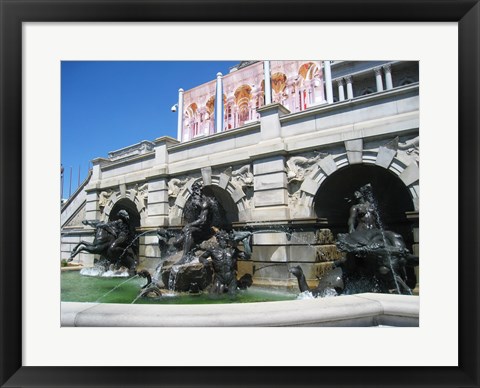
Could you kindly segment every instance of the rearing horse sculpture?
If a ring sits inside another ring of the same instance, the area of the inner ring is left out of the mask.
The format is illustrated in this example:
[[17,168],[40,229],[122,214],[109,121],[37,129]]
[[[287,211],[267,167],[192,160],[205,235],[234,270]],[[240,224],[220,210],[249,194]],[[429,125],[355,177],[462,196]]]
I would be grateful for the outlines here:
[[73,260],[73,258],[81,252],[86,252],[94,254],[99,254],[103,260],[106,260],[109,264],[113,264],[117,267],[124,266],[134,272],[137,262],[135,253],[130,243],[117,246],[115,250],[111,249],[113,243],[117,240],[118,236],[114,234],[115,231],[108,227],[107,228],[105,223],[98,221],[92,221],[86,220],[81,222],[86,225],[89,225],[95,228],[95,237],[92,243],[82,240],[73,248],[69,261]]

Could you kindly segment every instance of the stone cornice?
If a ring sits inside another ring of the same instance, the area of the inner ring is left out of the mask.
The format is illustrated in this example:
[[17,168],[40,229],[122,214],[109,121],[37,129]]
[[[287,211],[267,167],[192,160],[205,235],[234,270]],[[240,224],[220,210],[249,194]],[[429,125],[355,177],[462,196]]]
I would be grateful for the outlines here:
[[152,142],[156,145],[157,145],[161,143],[165,143],[168,145],[166,146],[172,145],[176,145],[180,143],[180,141],[172,137],[168,136],[164,136],[157,138]]
[[261,107],[257,108],[257,113],[260,113],[261,115],[265,112],[273,111],[277,110],[279,112],[280,116],[287,115],[291,113],[288,109],[281,104],[277,103],[273,103],[271,104],[265,105]]
[[215,140],[226,139],[240,135],[243,135],[256,130],[260,131],[260,123],[261,122],[258,121],[233,129],[203,137],[197,138],[168,147],[168,151],[171,152],[179,151],[194,146],[204,145],[204,144]]
[[153,149],[155,145],[153,142],[145,140],[141,141],[141,142],[121,148],[121,149],[109,152],[108,156],[110,160],[114,160],[114,161],[133,156],[147,153]]
[[374,93],[363,96],[358,96],[353,99],[349,99],[331,104],[324,104],[317,107],[313,107],[303,111],[290,114],[280,118],[281,123],[287,122],[292,120],[296,120],[300,118],[317,115],[321,113],[328,112],[347,106],[353,106],[363,104],[368,101],[372,101],[384,99],[394,95],[404,94],[419,89],[419,82],[392,89]]
[[107,162],[105,163],[100,166],[102,171],[108,170],[119,167],[125,165],[137,163],[140,161],[152,158],[156,157],[155,156],[155,151],[153,150],[143,154],[130,157],[113,161],[107,160],[109,159],[103,159]]

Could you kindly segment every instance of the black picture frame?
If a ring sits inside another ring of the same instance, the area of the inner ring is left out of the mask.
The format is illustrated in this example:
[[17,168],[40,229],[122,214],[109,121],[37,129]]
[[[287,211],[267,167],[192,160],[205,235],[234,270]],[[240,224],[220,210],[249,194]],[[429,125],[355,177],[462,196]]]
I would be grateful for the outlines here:
[[[457,387],[479,387],[479,381],[479,263],[479,132],[480,6],[476,0],[325,0],[274,1],[262,0],[176,0],[61,0],[0,0],[1,35],[0,132],[0,290],[1,304],[0,341],[1,345],[0,380],[2,387],[191,387],[311,387],[315,386],[334,387],[424,387],[428,386]],[[459,300],[459,367],[453,367],[260,367],[69,367],[22,367],[22,360],[22,207],[22,22],[79,22],[224,21],[295,21],[365,21],[458,22],[459,34]]]

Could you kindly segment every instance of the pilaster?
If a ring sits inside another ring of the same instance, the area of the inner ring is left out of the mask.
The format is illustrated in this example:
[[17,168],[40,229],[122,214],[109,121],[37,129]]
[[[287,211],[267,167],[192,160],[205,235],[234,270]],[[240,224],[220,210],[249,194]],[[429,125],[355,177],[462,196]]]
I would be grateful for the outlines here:
[[274,103],[258,108],[257,111],[260,115],[261,133],[261,141],[269,140],[281,137],[281,128],[280,117],[286,114],[290,113],[290,111],[282,105],[277,103]]
[[160,227],[168,225],[169,209],[167,177],[159,177],[150,180],[148,183],[148,203],[147,207],[148,217],[146,220],[146,226],[160,226]]
[[288,218],[288,201],[287,180],[285,170],[285,156],[273,156],[266,158],[260,159],[253,161],[254,183],[254,211],[252,214],[255,221],[263,221],[284,220]]

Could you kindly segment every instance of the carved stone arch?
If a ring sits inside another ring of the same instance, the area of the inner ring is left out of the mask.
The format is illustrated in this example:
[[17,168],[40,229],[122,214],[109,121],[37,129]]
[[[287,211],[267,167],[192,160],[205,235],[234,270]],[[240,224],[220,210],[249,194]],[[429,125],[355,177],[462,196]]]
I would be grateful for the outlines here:
[[334,156],[330,155],[322,160],[318,169],[313,171],[307,176],[306,176],[304,181],[300,188],[299,203],[309,214],[304,216],[310,217],[313,216],[313,202],[315,196],[322,184],[327,178],[330,175],[342,168],[349,165],[348,158],[346,153],[342,153]]
[[399,179],[401,179],[409,191],[416,211],[419,211],[419,168],[418,164],[414,161],[407,165],[397,158],[393,158],[392,162],[387,169],[397,175]]
[[238,216],[240,221],[245,221],[249,218],[250,206],[250,202],[245,193],[241,185],[230,180],[229,181],[226,187],[226,190],[230,195],[237,208]]
[[100,221],[105,222],[109,220],[110,213],[112,209],[115,204],[121,197],[119,192],[113,192],[110,196],[106,204],[103,208],[103,212],[101,208],[101,212]]
[[[311,172],[305,179],[300,188],[298,204],[300,208],[300,214],[306,217],[314,217],[313,206],[314,199],[316,194],[328,176],[351,165],[348,160],[347,152],[332,157],[335,165],[331,164],[328,168],[320,168]],[[419,189],[418,180],[419,174],[418,165],[413,161],[407,166],[400,160],[395,157],[393,157],[388,165],[378,163],[378,156],[379,152],[376,150],[363,150],[361,165],[373,165],[387,169],[403,181],[409,192],[416,210],[418,210],[419,198]]]
[[[211,180],[210,185],[205,185],[206,188],[212,186],[222,190],[229,195],[233,203],[235,204],[239,219],[243,218],[242,216],[248,208],[248,201],[244,192],[241,186],[231,181],[231,177],[225,174],[221,174],[219,175],[211,175]],[[173,210],[174,216],[181,219],[183,216],[183,210],[192,193],[191,186],[197,182],[203,184],[204,182],[202,177],[192,178],[186,183],[184,187],[178,195],[174,207],[177,208]]]
[[371,184],[382,224],[386,228],[402,235],[408,245],[413,243],[411,230],[412,226],[411,220],[408,218],[410,213],[418,209],[418,174],[416,179],[414,171],[418,171],[418,166],[414,163],[408,166],[403,165],[398,159],[393,158],[390,165],[381,165],[374,163],[370,155],[366,155],[365,159],[360,162],[344,166],[318,184],[318,192],[313,196],[309,196],[309,203],[310,217],[322,218],[334,234],[348,232],[348,221],[351,207],[357,203],[354,192],[367,183]]
[[139,225],[134,226],[140,226],[145,224],[146,217],[144,213],[139,211],[136,201],[132,201],[128,196],[112,195],[112,197],[109,201],[105,207],[103,212],[100,218],[100,221],[107,222],[111,220],[114,215],[112,212],[116,213],[115,209],[121,208],[126,209],[132,219],[139,220],[135,222]]
[[138,212],[140,216],[141,221],[141,225],[145,225],[147,217],[148,217],[146,212],[147,208],[145,201],[143,197],[141,197],[141,192],[138,188],[138,185],[137,187],[126,190],[125,196],[124,197],[128,199],[134,203]]

